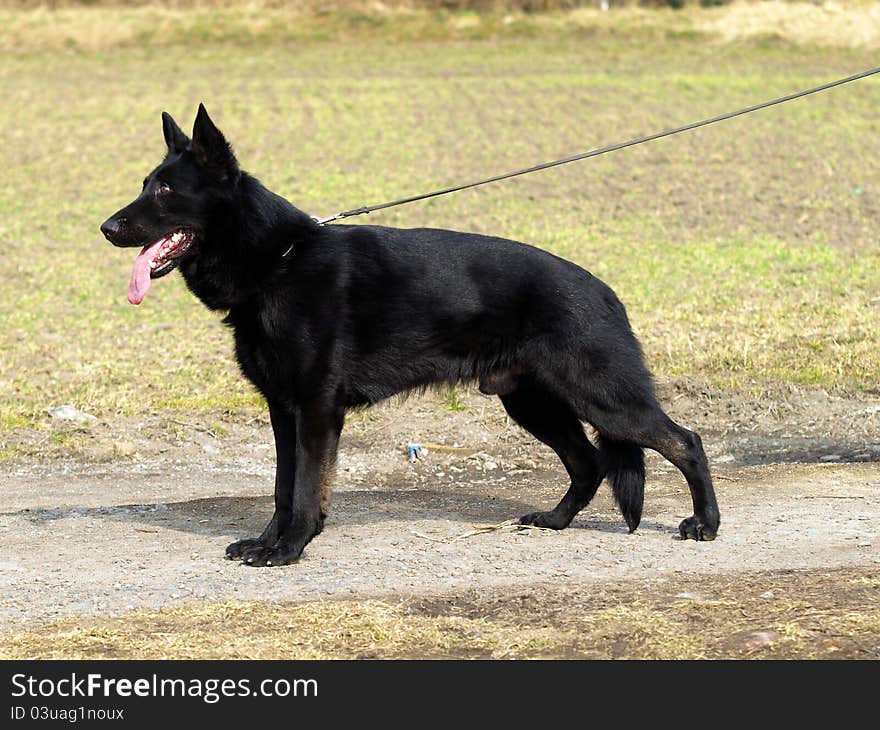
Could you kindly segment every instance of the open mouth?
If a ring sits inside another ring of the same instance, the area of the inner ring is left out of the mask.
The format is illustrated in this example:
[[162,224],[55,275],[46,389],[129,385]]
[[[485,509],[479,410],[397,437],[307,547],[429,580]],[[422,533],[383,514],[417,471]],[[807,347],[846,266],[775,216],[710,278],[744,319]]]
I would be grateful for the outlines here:
[[144,247],[134,263],[128,294],[129,303],[139,304],[143,301],[150,286],[151,280],[162,277],[174,269],[179,259],[191,246],[193,242],[193,233],[190,229],[182,228],[173,231],[157,241]]

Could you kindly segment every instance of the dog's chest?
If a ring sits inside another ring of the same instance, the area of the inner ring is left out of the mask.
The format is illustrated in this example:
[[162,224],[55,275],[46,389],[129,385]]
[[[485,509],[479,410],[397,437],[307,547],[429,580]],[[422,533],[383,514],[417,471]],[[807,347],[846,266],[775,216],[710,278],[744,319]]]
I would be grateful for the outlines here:
[[227,320],[234,332],[237,359],[245,376],[267,397],[286,397],[294,395],[302,376],[302,363],[309,361],[308,345],[309,337],[295,317],[280,317],[276,308],[251,306],[231,312]]

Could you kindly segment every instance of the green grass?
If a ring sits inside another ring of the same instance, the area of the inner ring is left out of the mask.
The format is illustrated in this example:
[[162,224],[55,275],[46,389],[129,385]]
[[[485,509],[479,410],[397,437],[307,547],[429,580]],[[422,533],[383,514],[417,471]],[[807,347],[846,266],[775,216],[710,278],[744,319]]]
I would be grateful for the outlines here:
[[[22,45],[10,15],[0,37],[0,79],[6,113],[0,116],[0,168],[0,429],[20,428],[41,418],[44,407],[68,402],[102,417],[157,409],[248,411],[261,402],[235,368],[229,332],[187,292],[177,274],[155,283],[144,305],[132,308],[124,298],[134,254],[111,248],[98,234],[99,222],[137,194],[141,179],[163,155],[159,112],[169,110],[186,128],[202,100],[234,143],[243,166],[308,212],[325,214],[505,171],[732,109],[868,67],[872,60],[858,50],[773,44],[719,45],[696,39],[641,34],[557,35],[536,22],[530,34],[412,41],[374,31],[293,43],[279,36],[258,44],[235,37],[170,36],[165,45],[93,43]],[[880,84],[869,81],[680,137],[519,179],[372,215],[362,222],[471,229],[527,241],[579,262],[612,285],[623,298],[656,375],[697,377],[731,388],[751,387],[752,380],[874,390],[880,366],[880,272],[876,234],[880,196],[880,165],[871,145],[879,129]],[[147,13],[132,20],[136,32],[151,33]]]
[[448,411],[458,412],[466,410],[466,406],[462,399],[462,394],[460,388],[453,386],[448,386],[443,389],[442,396],[444,406]]

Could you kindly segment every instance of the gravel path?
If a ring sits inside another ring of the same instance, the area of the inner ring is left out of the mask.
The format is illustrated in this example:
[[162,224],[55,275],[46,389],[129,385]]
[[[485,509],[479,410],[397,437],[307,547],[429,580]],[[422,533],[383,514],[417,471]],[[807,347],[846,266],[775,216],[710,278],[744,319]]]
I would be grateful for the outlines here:
[[[0,530],[5,548],[0,563],[0,629],[73,614],[104,614],[184,602],[266,599],[304,600],[379,595],[432,595],[467,587],[523,587],[553,580],[579,584],[600,579],[698,573],[872,565],[880,561],[880,463],[788,463],[748,466],[718,464],[715,471],[723,519],[721,536],[713,543],[676,540],[675,527],[690,511],[684,480],[666,463],[651,457],[645,515],[638,533],[628,535],[605,487],[568,531],[497,531],[454,540],[477,525],[497,523],[544,505],[551,506],[563,491],[563,474],[550,453],[519,438],[490,440],[489,451],[460,450],[431,454],[426,460],[410,465],[397,447],[363,447],[357,433],[344,439],[331,518],[297,565],[258,570],[222,559],[225,545],[238,537],[258,534],[271,514],[272,454],[263,442],[226,459],[207,452],[199,459],[126,460],[115,463],[63,461],[39,465],[8,465],[1,470]],[[721,444],[709,441],[709,451],[718,457]]]

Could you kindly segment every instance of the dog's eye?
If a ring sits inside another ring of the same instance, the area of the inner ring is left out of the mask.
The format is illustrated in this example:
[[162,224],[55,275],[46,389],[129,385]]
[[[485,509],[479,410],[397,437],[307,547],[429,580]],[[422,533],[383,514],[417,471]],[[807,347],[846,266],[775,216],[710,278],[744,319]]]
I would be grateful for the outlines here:
[[156,188],[156,195],[164,195],[173,192],[171,188],[167,183],[159,182]]

